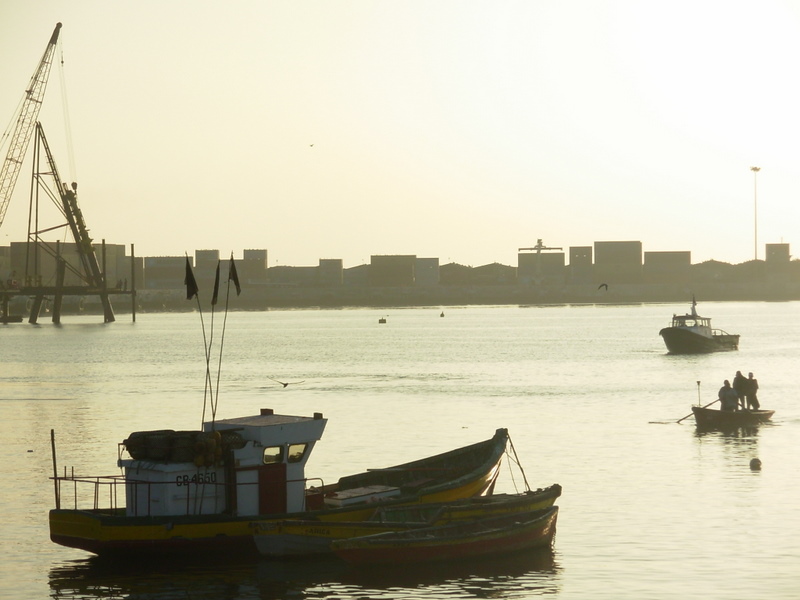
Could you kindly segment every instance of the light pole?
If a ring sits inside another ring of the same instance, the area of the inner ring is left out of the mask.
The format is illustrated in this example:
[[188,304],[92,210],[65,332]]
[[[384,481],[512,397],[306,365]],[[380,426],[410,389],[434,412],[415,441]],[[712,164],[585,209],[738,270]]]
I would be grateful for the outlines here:
[[757,230],[757,174],[761,169],[757,166],[751,166],[750,169],[754,174],[754,260],[757,260],[758,251]]

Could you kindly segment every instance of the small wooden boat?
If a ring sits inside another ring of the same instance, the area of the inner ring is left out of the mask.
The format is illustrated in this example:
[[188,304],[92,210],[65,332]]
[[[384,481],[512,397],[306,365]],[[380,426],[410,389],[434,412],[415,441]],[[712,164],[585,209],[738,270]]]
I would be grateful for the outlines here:
[[692,409],[695,419],[698,428],[711,429],[734,429],[740,427],[747,427],[760,424],[770,420],[775,411],[773,410],[752,410],[724,411],[707,407],[693,406]]
[[551,547],[555,533],[558,507],[553,506],[542,510],[510,514],[411,530],[385,533],[335,541],[331,545],[336,555],[350,563],[359,564],[396,564],[460,559],[506,553],[538,547]]
[[378,508],[368,520],[355,522],[337,522],[313,520],[290,519],[275,523],[273,527],[263,529],[256,534],[255,541],[261,555],[276,557],[293,557],[332,553],[332,541],[383,533],[443,525],[455,522],[463,522],[514,513],[526,513],[551,507],[562,493],[561,485],[555,484],[548,487],[516,494],[500,494],[470,498],[448,503],[428,503]]
[[722,330],[711,328],[711,318],[699,316],[696,311],[696,302],[693,297],[691,313],[683,315],[674,314],[669,326],[661,329],[659,333],[663,339],[670,354],[699,354],[720,351],[738,350],[740,336],[736,334],[730,334]]

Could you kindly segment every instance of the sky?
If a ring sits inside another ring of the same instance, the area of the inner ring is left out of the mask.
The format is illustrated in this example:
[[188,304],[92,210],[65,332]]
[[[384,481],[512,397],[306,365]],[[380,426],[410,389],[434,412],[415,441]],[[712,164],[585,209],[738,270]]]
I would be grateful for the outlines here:
[[[790,243],[792,252],[800,252],[800,90],[795,69],[800,53],[800,2],[777,1],[499,0],[327,0],[135,1],[3,0],[0,4],[0,123],[9,132],[12,118],[57,22],[64,24],[40,117],[63,180],[78,181],[79,203],[94,239],[135,247],[136,256],[181,256],[199,249],[218,249],[223,257],[251,248],[268,249],[270,265],[314,266],[320,258],[341,258],[347,267],[368,263],[372,254],[411,254],[474,266],[496,262],[516,266],[518,248],[533,247],[540,238],[547,247],[591,246],[595,241],[639,240],[645,251],[691,251],[692,264],[713,259],[736,264],[764,256],[765,243]],[[30,190],[30,165],[22,169],[0,232],[0,246],[26,238]]]

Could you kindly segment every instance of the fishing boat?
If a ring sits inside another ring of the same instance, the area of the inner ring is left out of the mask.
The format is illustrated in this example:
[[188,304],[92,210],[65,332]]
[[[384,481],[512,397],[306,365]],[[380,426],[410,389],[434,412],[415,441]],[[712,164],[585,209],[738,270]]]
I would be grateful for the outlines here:
[[692,411],[694,415],[697,427],[704,429],[718,429],[723,430],[754,426],[769,421],[774,413],[774,410],[752,410],[724,411],[713,408],[696,406],[692,406]]
[[205,423],[202,432],[165,430],[134,432],[119,445],[117,463],[122,475],[82,477],[71,473],[57,474],[53,433],[55,507],[49,515],[51,541],[97,554],[149,554],[161,552],[257,552],[254,535],[288,518],[327,521],[358,521],[368,519],[378,507],[449,501],[485,494],[496,480],[509,438],[507,429],[500,429],[488,440],[412,462],[346,476],[331,484],[305,477],[305,466],[328,421],[319,412],[310,417],[275,414],[267,408],[257,415]]
[[554,484],[548,487],[516,494],[498,494],[465,499],[449,503],[430,503],[378,508],[368,520],[354,522],[342,521],[338,522],[314,520],[291,519],[274,523],[258,531],[255,541],[260,553],[265,556],[288,557],[328,554],[332,552],[333,541],[377,534],[436,526],[516,513],[524,513],[551,507],[562,493],[561,485]]
[[691,313],[682,315],[674,314],[669,326],[661,329],[659,333],[663,339],[670,354],[699,354],[720,351],[738,350],[740,336],[736,334],[730,334],[720,329],[711,328],[711,318],[698,316],[696,309],[696,302],[693,297],[691,309]]
[[404,531],[384,533],[334,541],[332,547],[335,554],[346,561],[357,565],[399,564],[462,559],[508,553],[539,547],[551,547],[555,535],[558,506],[554,506],[541,510],[515,513]]

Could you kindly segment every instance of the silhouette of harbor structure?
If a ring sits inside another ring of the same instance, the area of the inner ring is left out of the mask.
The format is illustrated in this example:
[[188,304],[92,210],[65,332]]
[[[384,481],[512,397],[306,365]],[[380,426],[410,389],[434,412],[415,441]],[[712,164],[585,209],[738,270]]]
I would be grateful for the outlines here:
[[[231,308],[254,310],[278,307],[411,306],[435,306],[481,304],[524,304],[662,302],[684,302],[693,294],[705,301],[744,300],[800,300],[800,261],[791,259],[789,244],[765,244],[765,259],[732,264],[715,261],[691,264],[691,251],[645,251],[641,241],[596,241],[592,245],[563,248],[545,246],[540,239],[535,246],[518,249],[517,266],[494,263],[473,267],[456,263],[440,264],[440,259],[413,255],[373,255],[368,263],[346,268],[342,259],[321,259],[313,266],[269,266],[267,249],[252,249],[235,258],[240,282],[247,293],[231,299]],[[127,254],[124,245],[102,243],[102,263],[106,282],[117,311],[193,310],[193,306],[185,301],[185,256],[135,257]],[[29,309],[36,282],[15,280],[15,273],[24,273],[25,241],[0,248],[0,271],[9,274],[0,287],[0,297]],[[189,256],[203,299],[209,299],[220,254],[219,250],[202,249]],[[98,298],[78,295],[63,299],[65,312],[101,312]],[[44,258],[38,266],[39,285],[47,285],[58,277],[58,260]],[[80,258],[75,244],[62,243],[58,259],[70,264]],[[69,269],[63,275],[62,285],[71,285]],[[118,293],[132,295],[135,302],[117,297]]]
[[[705,300],[800,300],[800,262],[791,260],[788,244],[766,244],[765,261],[758,260],[757,240],[754,261],[735,265],[710,261],[693,266],[690,251],[644,252],[641,241],[597,241],[591,246],[570,247],[548,246],[540,238],[534,246],[519,248],[516,266],[495,263],[474,267],[452,263],[441,265],[439,259],[412,255],[372,255],[369,263],[345,268],[341,259],[321,258],[315,266],[269,266],[267,249],[245,250],[238,260],[239,281],[248,292],[232,299],[233,308],[262,309],[273,307],[581,303],[684,301],[692,294]],[[0,247],[0,291],[0,323],[21,322],[23,313],[35,324],[43,310],[56,323],[63,312],[99,312],[106,323],[115,321],[115,310],[129,308],[135,320],[136,310],[190,310],[183,297],[186,256],[136,258],[132,244],[128,255],[121,244],[94,243],[78,203],[78,184],[62,181],[38,116],[55,56],[61,23],[56,24],[17,110],[7,156],[0,166],[0,226],[3,220],[31,139],[33,143],[33,165],[27,241]],[[192,260],[198,284],[212,290],[220,256],[218,250],[196,250]],[[70,232],[73,242],[49,241],[45,238],[59,231]],[[58,209],[52,221],[39,206],[51,201]]]

